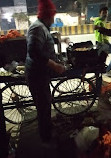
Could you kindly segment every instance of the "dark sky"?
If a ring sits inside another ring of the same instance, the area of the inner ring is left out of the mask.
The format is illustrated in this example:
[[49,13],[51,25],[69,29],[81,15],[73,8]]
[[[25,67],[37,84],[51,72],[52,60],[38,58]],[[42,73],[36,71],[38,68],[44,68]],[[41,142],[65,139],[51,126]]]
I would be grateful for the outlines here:
[[[52,0],[56,6],[57,10],[57,12],[66,12],[71,10],[72,9],[72,5],[75,0]],[[34,12],[33,13],[37,11],[37,0],[26,0],[27,2],[28,12],[30,13]]]
[[[75,0],[52,0],[56,6],[57,10],[57,12],[67,12],[71,10],[72,9],[72,5]],[[31,12],[32,14],[37,12],[37,0],[26,0],[27,4],[27,8],[30,15]],[[13,1],[15,0],[0,0],[0,7],[14,6],[14,2]]]
[[72,8],[72,7],[74,0],[53,0],[53,1],[55,4],[58,12],[65,12],[66,10],[66,12],[71,10]]
[[[71,10],[72,9],[72,5],[75,0],[52,0],[56,6],[57,10],[57,12],[66,12]],[[31,13],[36,13],[37,11],[37,0],[26,0],[27,4],[28,12]],[[13,6],[14,6],[14,2],[13,1],[15,0],[0,0],[0,7]]]
[[13,6],[14,6],[14,4],[13,0],[0,0],[0,7]]

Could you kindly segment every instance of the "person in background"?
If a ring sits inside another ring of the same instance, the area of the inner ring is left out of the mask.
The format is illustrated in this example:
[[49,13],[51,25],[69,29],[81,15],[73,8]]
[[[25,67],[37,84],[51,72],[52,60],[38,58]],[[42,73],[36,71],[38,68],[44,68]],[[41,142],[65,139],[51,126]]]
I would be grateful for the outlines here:
[[49,84],[51,79],[51,74],[56,73],[59,75],[65,72],[65,67],[59,63],[57,62],[54,47],[54,41],[50,33],[50,29],[49,29],[51,25],[54,21],[54,17],[56,13],[56,8],[52,1],[50,0],[38,0],[38,11],[37,16],[38,14],[38,19],[29,27],[27,35],[27,54],[25,68],[26,79],[33,98],[35,104],[37,109],[38,123],[39,132],[42,142],[46,143],[50,142],[51,138],[51,95],[50,88]]
[[[100,9],[99,13],[99,17],[95,19],[97,20],[94,21],[94,25],[96,26],[103,27],[105,28],[106,26],[106,22],[108,14],[108,8],[106,7],[104,7]],[[98,48],[100,48],[102,44],[109,44],[109,40],[107,36],[103,34],[101,34],[97,29],[93,32],[95,32],[95,36],[97,47]]]
[[[95,26],[94,29],[97,30],[99,30],[97,31],[104,35],[111,36],[111,29],[107,29],[103,27]],[[110,62],[107,68],[106,67],[106,72],[109,72],[111,69],[111,60]],[[110,48],[109,52],[111,50]],[[110,47],[111,49],[111,46]]]
[[[111,44],[109,42],[109,36],[108,38],[107,34],[103,33],[105,31],[103,30],[102,32],[97,29],[97,28],[101,27],[99,28],[103,29],[101,28],[106,29],[106,22],[108,15],[108,8],[106,7],[104,7],[100,9],[99,14],[99,16],[94,22],[95,27],[94,25],[95,32],[94,30],[95,34],[96,44],[97,49],[99,49],[99,53],[100,52],[104,51],[109,54],[111,51]],[[110,62],[106,70],[106,72],[110,71],[111,67],[111,62]]]

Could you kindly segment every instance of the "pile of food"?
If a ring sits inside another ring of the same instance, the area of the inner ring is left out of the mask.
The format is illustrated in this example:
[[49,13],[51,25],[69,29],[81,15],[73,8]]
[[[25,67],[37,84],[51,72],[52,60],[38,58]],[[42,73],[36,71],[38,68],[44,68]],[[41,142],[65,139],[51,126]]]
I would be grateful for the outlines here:
[[83,48],[77,48],[73,50],[75,51],[89,51],[91,49],[86,47],[85,47]]
[[12,74],[12,72],[8,71],[7,72],[4,68],[0,68],[0,76],[11,76]]
[[24,35],[22,35],[16,30],[9,30],[7,34],[5,35],[1,35],[0,37],[0,41],[1,43],[8,39],[14,39],[12,38],[22,37]]

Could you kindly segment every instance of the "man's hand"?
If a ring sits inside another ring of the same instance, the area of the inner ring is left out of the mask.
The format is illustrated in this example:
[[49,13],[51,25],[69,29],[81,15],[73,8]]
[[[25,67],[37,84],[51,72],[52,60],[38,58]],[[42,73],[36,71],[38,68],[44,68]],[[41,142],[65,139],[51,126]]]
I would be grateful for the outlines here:
[[57,63],[54,61],[50,59],[49,58],[48,65],[48,66],[56,72],[60,74],[61,74],[66,71],[64,66],[61,64]]
[[56,63],[55,66],[54,70],[56,70],[54,71],[60,74],[63,74],[61,73],[65,72],[65,68],[62,64]]

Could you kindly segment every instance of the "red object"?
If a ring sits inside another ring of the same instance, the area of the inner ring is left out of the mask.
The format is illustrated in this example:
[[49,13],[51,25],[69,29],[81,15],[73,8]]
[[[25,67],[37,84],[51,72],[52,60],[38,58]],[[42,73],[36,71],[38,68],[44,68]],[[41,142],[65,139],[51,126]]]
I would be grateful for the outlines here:
[[[106,92],[111,90],[111,83],[107,83],[107,84],[101,86],[101,94],[107,93]],[[89,91],[93,90],[92,89],[92,87],[89,83]],[[94,83],[93,83],[94,85],[96,84]]]
[[38,0],[38,18],[42,19],[46,19],[51,17],[55,17],[54,16],[56,13],[56,8],[54,4],[51,0]]
[[16,30],[8,30],[10,31],[6,34],[8,35],[1,35],[0,38],[0,43],[2,43],[8,39],[17,38],[18,37],[22,37],[22,35]]

